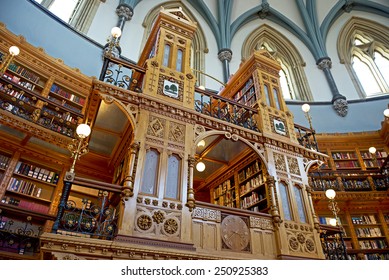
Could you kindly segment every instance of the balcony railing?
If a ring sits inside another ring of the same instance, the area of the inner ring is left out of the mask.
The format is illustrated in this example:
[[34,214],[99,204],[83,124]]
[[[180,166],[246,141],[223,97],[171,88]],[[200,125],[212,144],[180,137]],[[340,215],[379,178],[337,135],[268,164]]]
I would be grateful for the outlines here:
[[304,146],[304,147],[312,150],[319,151],[318,146],[315,135],[315,131],[305,127],[295,124],[294,126],[298,141],[299,141],[300,145]]
[[[57,233],[88,237],[98,238],[110,240],[114,237],[117,231],[118,207],[120,200],[121,186],[101,182],[83,178],[76,177],[72,185],[70,199],[68,199],[58,227]],[[78,194],[79,200],[72,199],[72,191],[75,193],[74,189],[80,187],[88,188],[90,190],[95,190],[95,194],[91,196],[90,191],[84,193],[84,197],[79,195]]]
[[320,235],[323,252],[327,260],[347,260],[348,258],[346,251],[346,246],[343,237],[343,229],[339,227],[336,227],[324,225],[320,225]]
[[195,94],[195,110],[201,113],[230,123],[250,129],[250,130],[259,131],[254,117],[258,112],[257,110],[251,107],[243,105],[230,99],[223,97],[211,92],[197,88]]

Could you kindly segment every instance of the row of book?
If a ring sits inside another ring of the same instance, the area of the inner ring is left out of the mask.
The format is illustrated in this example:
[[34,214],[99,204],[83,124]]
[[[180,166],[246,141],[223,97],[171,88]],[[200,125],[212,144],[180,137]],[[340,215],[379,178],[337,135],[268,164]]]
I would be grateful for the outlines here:
[[52,183],[53,184],[57,184],[59,178],[59,174],[53,171],[31,164],[20,161],[16,165],[15,169],[15,173],[20,174],[40,180],[44,182]]
[[243,183],[240,187],[240,196],[243,196],[249,192],[257,188],[263,184],[263,179],[261,175],[259,176],[257,176],[249,180],[244,184]]
[[238,173],[239,182],[242,182],[251,176],[259,172],[260,170],[260,165],[257,160],[255,162]]
[[377,221],[375,215],[371,214],[372,215],[367,215],[357,216],[359,217],[353,216],[351,217],[352,223],[357,225],[362,224],[362,225],[371,224],[377,224]]
[[343,185],[345,190],[370,190],[371,188],[369,183],[367,179],[363,180],[349,180],[343,179]]
[[77,96],[62,89],[62,88],[55,84],[53,84],[51,88],[51,92],[52,92],[68,99],[73,102],[83,105],[85,104],[85,98],[78,96]]
[[337,159],[357,159],[357,156],[355,152],[336,152],[332,153],[332,158],[336,160]]
[[233,99],[236,101],[238,101],[247,91],[247,90],[251,88],[254,89],[254,87],[252,87],[253,83],[253,79],[251,77],[246,83],[244,87],[234,95]]
[[[376,157],[381,158],[386,158],[388,155],[386,151],[379,151],[377,150],[375,154]],[[370,159],[372,158],[372,154],[369,152],[361,152],[361,157],[364,159]]]
[[381,237],[382,235],[380,228],[376,227],[374,228],[356,228],[355,231],[357,235],[357,237]]
[[359,241],[359,245],[361,249],[383,249],[387,248],[387,245],[384,240],[361,240],[363,241]]
[[252,192],[250,196],[247,196],[242,199],[241,198],[240,204],[241,202],[241,208],[245,209],[249,208],[255,204],[263,200],[264,199],[264,195],[262,193]]
[[45,112],[50,115],[58,118],[63,121],[72,122],[70,123],[75,123],[77,122],[77,118],[73,117],[69,112],[66,112],[62,113],[52,109],[46,108],[48,107],[44,107],[43,106],[42,111]]
[[47,98],[55,103],[65,107],[75,112],[80,113],[82,112],[82,110],[71,105],[67,103],[66,104],[66,100],[60,100],[55,98],[51,96],[47,96],[49,97]]
[[380,254],[376,253],[372,254],[365,254],[365,260],[389,260],[389,253]]
[[384,216],[385,222],[389,224],[389,214],[384,214]]
[[309,178],[310,182],[310,184],[313,188],[314,190],[319,191],[325,190],[330,188],[336,190],[340,190],[339,185],[336,179],[332,180],[321,179]]
[[35,83],[38,83],[40,78],[39,76],[32,72],[19,65],[14,64],[16,63],[11,63],[8,68],[8,69],[25,78]]
[[49,210],[49,206],[34,202],[23,200],[22,200],[7,196],[5,196],[1,199],[1,203],[9,204],[12,205],[17,206],[24,209],[30,210],[36,212],[47,214]]
[[0,154],[0,168],[4,168],[3,169],[7,168],[10,160],[10,157],[3,155]]
[[16,98],[17,99],[29,104],[33,104],[32,100],[28,96],[24,95],[26,93],[23,91],[18,91],[12,88],[8,88],[8,87],[1,83],[0,84],[0,91],[1,91],[11,96]]
[[40,197],[42,192],[42,188],[41,188],[34,183],[29,181],[24,180],[15,178],[16,177],[12,177],[9,182],[7,188],[7,190],[32,196],[35,197]]
[[360,168],[360,165],[358,161],[345,161],[343,162],[335,162],[336,169],[337,168]]
[[224,194],[226,191],[232,189],[230,188],[234,188],[234,182],[229,179],[228,179],[221,184],[214,188],[213,193],[213,195],[214,199],[215,199]]
[[236,207],[235,192],[235,190],[233,189],[226,192],[214,199],[215,204],[223,206],[234,207]]
[[73,128],[67,126],[66,124],[60,123],[56,121],[52,118],[44,117],[42,117],[36,122],[40,125],[51,130],[67,136],[72,137],[74,136],[74,132]]
[[375,167],[379,166],[378,167],[382,166],[382,165],[384,161],[384,159],[378,159],[376,160],[364,160],[364,163],[365,167],[369,168],[370,167]]

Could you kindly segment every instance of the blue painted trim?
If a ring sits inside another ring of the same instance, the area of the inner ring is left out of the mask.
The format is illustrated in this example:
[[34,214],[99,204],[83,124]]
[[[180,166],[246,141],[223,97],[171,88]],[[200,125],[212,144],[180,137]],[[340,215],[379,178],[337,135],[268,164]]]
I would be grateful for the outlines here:
[[126,4],[133,8],[133,9],[142,1],[140,0],[120,0],[120,4],[118,5],[122,4]]
[[317,15],[317,1],[315,0],[307,0],[307,9],[310,17],[312,21],[313,27],[315,31],[316,36],[318,40],[319,45],[321,49],[324,54],[323,56],[328,56],[325,44],[320,28]]
[[218,43],[218,48],[221,49],[221,36],[218,24],[216,20],[203,0],[188,0],[188,1],[202,16],[208,24],[212,31],[216,39],[217,45]]

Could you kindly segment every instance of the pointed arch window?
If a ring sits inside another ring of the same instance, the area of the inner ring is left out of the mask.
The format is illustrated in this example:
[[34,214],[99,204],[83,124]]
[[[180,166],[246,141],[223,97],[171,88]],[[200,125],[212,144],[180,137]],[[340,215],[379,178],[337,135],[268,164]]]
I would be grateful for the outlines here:
[[292,220],[291,208],[290,201],[289,197],[288,186],[285,182],[281,181],[278,185],[281,199],[283,212],[284,214],[284,218],[287,220]]
[[387,35],[387,27],[373,21],[356,17],[349,20],[345,25],[339,34],[338,41],[338,52],[341,63],[344,63],[347,70],[348,70],[359,97],[363,98],[389,93],[389,39]]
[[183,56],[183,51],[182,49],[178,49],[177,52],[176,66],[176,70],[180,72],[182,72]]
[[141,192],[147,194],[154,195],[156,194],[157,184],[159,165],[160,158],[160,154],[157,150],[153,149],[151,149],[146,152],[146,156],[144,168],[143,173],[143,181],[141,187]]
[[300,222],[305,223],[307,222],[306,218],[306,214],[304,204],[302,189],[298,186],[294,185],[294,189],[296,200],[298,213],[299,215]]
[[179,197],[179,186],[180,178],[181,162],[181,158],[177,155],[173,154],[168,156],[168,168],[166,184],[165,197],[167,198],[174,199],[178,199]]
[[163,59],[163,66],[168,67],[169,67],[170,58],[171,48],[170,44],[165,44],[164,48]]

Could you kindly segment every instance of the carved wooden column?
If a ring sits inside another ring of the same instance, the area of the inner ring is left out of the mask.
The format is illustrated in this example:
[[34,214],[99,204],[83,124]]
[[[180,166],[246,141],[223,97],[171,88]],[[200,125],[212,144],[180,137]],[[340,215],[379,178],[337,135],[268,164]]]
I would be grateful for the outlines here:
[[312,197],[312,188],[308,185],[307,184],[306,189],[308,196],[309,207],[310,207],[312,213],[314,226],[317,231],[320,232],[320,228],[319,224],[320,224],[317,216],[315,212],[315,210],[313,206]]
[[280,227],[279,226],[282,222],[279,211],[278,207],[277,198],[275,187],[275,181],[274,176],[267,174],[266,179],[267,187],[268,185],[271,201],[271,206],[270,213],[272,216],[273,222],[276,227]]
[[189,174],[188,183],[187,198],[187,202],[186,206],[190,209],[188,210],[191,211],[194,209],[195,205],[195,201],[193,185],[193,177],[194,171],[193,169],[196,161],[194,157],[190,156],[189,156],[188,160]]
[[123,196],[125,200],[128,200],[128,198],[133,196],[134,182],[135,165],[136,159],[140,146],[139,142],[135,142],[133,143],[132,143],[129,150],[129,154],[128,165],[126,169],[126,172],[123,184],[122,193],[122,198]]

